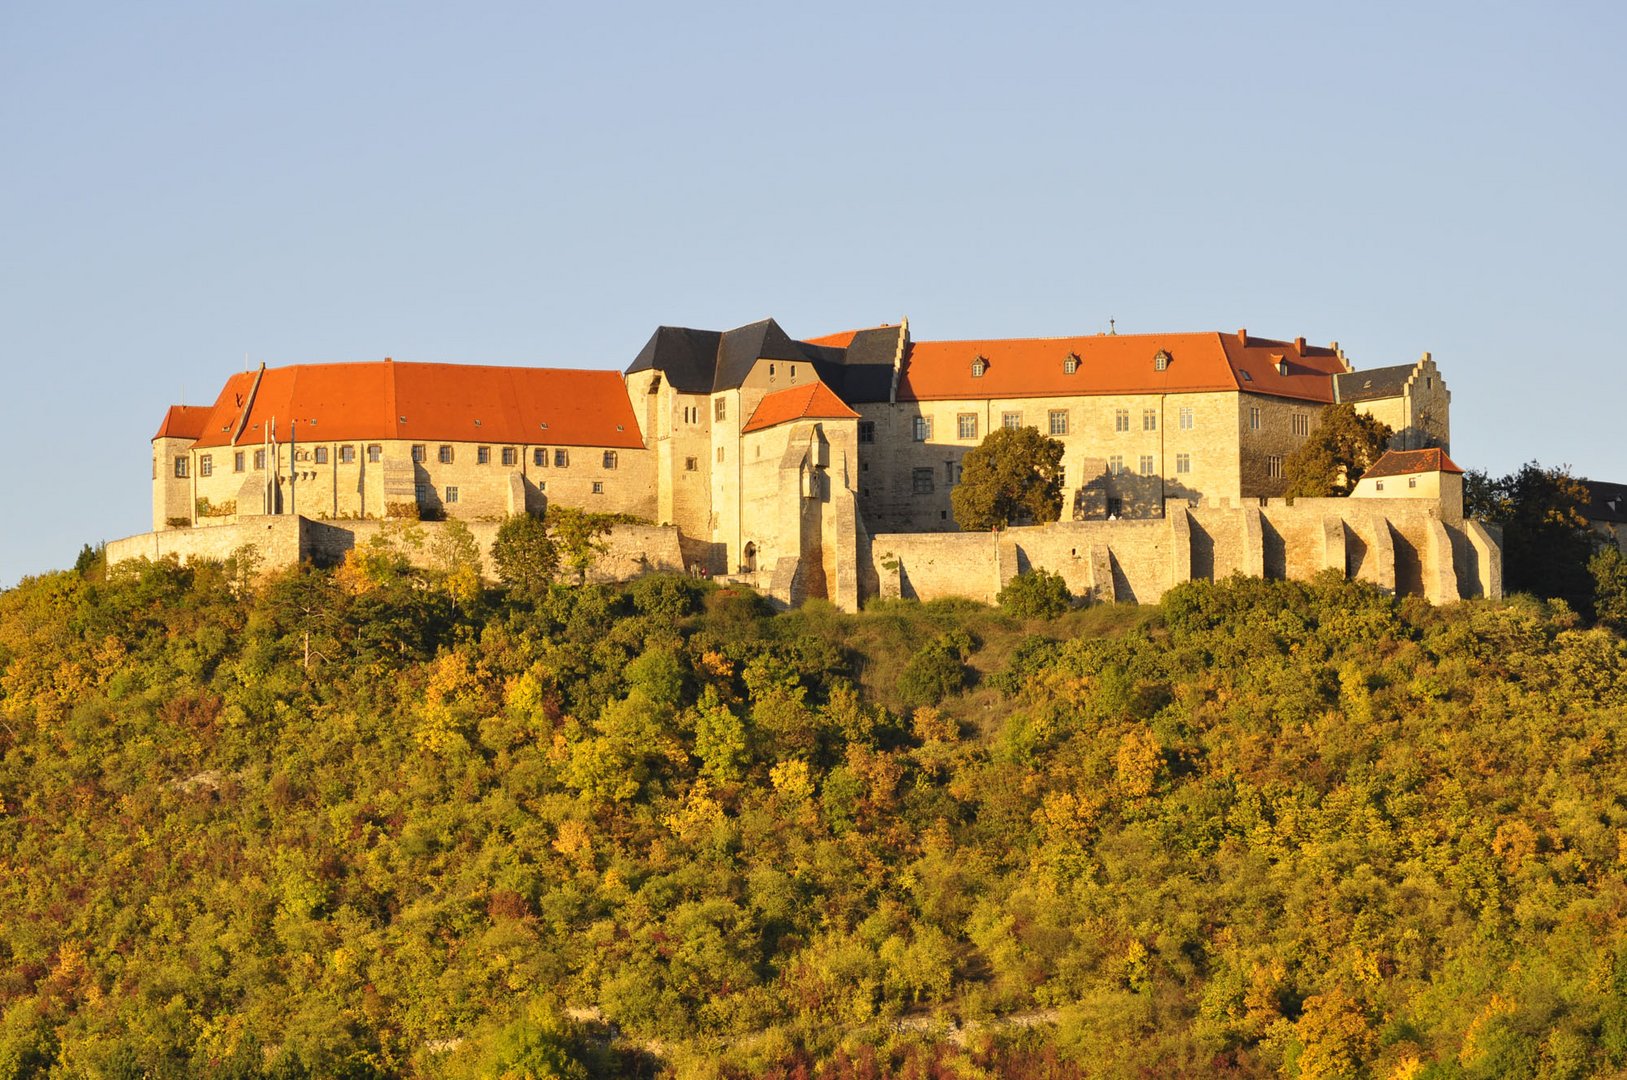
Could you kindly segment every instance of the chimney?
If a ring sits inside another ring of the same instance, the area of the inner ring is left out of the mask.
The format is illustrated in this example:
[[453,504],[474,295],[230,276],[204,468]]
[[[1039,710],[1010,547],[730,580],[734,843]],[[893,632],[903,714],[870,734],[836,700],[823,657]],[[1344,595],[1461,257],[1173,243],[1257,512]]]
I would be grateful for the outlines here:
[[1299,336],[1294,339],[1294,344],[1296,352],[1303,355],[1306,347],[1306,340],[1304,336]]
[[1246,329],[1239,329],[1237,335],[1239,343],[1246,346],[1247,342],[1247,333]]

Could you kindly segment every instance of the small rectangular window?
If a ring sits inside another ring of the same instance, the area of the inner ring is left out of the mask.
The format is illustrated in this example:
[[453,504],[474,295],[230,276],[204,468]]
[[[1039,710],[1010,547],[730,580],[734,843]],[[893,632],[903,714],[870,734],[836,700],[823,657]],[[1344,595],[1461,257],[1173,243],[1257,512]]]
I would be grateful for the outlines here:
[[913,418],[913,440],[919,442],[929,441],[932,436],[932,418],[918,416]]
[[[356,451],[354,445],[345,445],[340,448],[340,464],[353,464],[356,459]],[[256,469],[263,468],[263,452],[257,452],[256,457]]]
[[858,441],[863,444],[872,444],[875,440],[875,426],[873,421],[860,421],[858,424]]
[[240,473],[245,471],[245,453],[237,450],[234,454],[234,472]]
[[1121,476],[1124,472],[1123,456],[1119,455],[1110,455],[1108,469],[1110,475],[1116,477]]
[[176,456],[174,459],[174,478],[187,478],[189,475],[189,469],[188,458],[185,456]]
[[1292,433],[1297,436],[1303,436],[1308,435],[1309,429],[1309,418],[1308,414],[1296,413],[1291,417]]
[[957,429],[958,437],[963,440],[977,439],[977,422],[978,418],[975,413],[960,413],[957,417]]
[[454,448],[450,445],[443,445],[438,446],[438,461],[442,464],[452,464],[454,460]]
[[554,467],[559,468],[568,468],[569,460],[568,450],[562,448],[554,449],[553,460]]
[[1283,460],[1282,456],[1276,455],[1268,455],[1266,460],[1268,477],[1274,479],[1282,478],[1283,474]]
[[915,468],[912,474],[913,494],[930,494],[934,492],[934,478],[932,468]]
[[1192,430],[1194,426],[1194,411],[1192,407],[1188,406],[1182,406],[1179,411],[1179,426],[1181,430]]
[[1191,459],[1190,454],[1184,453],[1178,453],[1176,456],[1176,474],[1186,474],[1191,472]]
[[1048,415],[1049,434],[1053,436],[1064,436],[1068,434],[1069,426],[1069,415],[1067,410],[1049,410]]
[[685,462],[685,472],[693,472],[698,471],[698,459],[695,457],[686,457]]
[[1155,463],[1153,455],[1141,455],[1139,463],[1140,467],[1139,469],[1141,476],[1153,476],[1155,469]]
[[427,449],[425,445],[421,444],[414,444],[411,448],[411,459],[414,464],[424,464],[427,460]]
[[254,451],[253,459],[255,471],[263,471],[266,466],[266,453],[264,449]]
[[1412,476],[1408,478],[1408,484],[1409,488],[1417,488],[1417,476]]
[[716,461],[720,464],[724,462],[725,455],[724,446],[718,446],[715,453]]
[[1262,425],[1261,407],[1251,406],[1250,409],[1249,421],[1251,430],[1259,430]]
[[369,444],[367,447],[367,459],[369,463],[377,463],[381,461],[382,449],[379,444]]
[[1156,431],[1158,426],[1158,415],[1156,410],[1152,409],[1146,409],[1143,413],[1143,431]]
[[1115,412],[1115,432],[1128,432],[1130,429],[1130,415],[1128,409],[1117,409]]
[[208,477],[212,476],[212,454],[202,454],[199,460],[199,472],[201,477]]
[[1003,412],[1001,420],[1002,427],[1007,430],[1019,430],[1022,426],[1022,416],[1021,412]]
[[617,468],[618,457],[616,451],[603,451],[602,467],[607,470],[613,470]]
[[536,487],[539,492],[544,492],[547,490],[546,485],[546,481],[540,480],[536,482]]
[[717,422],[726,420],[726,398],[719,397],[714,400],[714,418]]
[[503,447],[501,453],[501,458],[503,466],[513,466],[517,465],[518,459],[518,452],[516,448],[512,447]]
[[415,484],[415,500],[421,507],[429,503],[432,489],[428,483],[418,480]]
[[444,502],[448,504],[457,503],[459,500],[459,489],[455,486],[447,486],[445,490]]
[[592,494],[604,494],[604,485],[602,481],[592,481]]
[[542,448],[533,448],[532,460],[534,467],[547,467],[548,457],[546,449]]
[[314,452],[314,460],[316,464],[329,464],[329,448],[325,446],[318,446]]
[[477,449],[477,464],[482,465],[489,464],[491,458],[489,446],[479,446]]

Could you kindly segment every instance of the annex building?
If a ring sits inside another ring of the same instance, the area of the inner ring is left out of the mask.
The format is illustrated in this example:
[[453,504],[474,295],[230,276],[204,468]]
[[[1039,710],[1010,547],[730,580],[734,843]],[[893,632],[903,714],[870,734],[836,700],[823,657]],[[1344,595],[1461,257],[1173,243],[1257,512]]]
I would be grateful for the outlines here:
[[[555,504],[640,517],[671,535],[662,560],[695,572],[743,578],[787,604],[822,596],[850,609],[874,593],[914,594],[939,572],[898,553],[932,536],[931,567],[958,567],[962,551],[997,582],[1035,562],[1019,547],[987,557],[980,546],[1002,540],[958,533],[948,502],[965,454],[997,427],[1035,427],[1064,444],[1064,521],[1048,529],[1067,539],[1076,590],[1123,599],[1158,593],[1160,580],[1252,569],[1289,574],[1304,569],[1280,536],[1274,561],[1268,512],[1256,558],[1223,542],[1176,535],[1203,515],[1261,513],[1282,502],[1284,463],[1331,403],[1348,402],[1392,426],[1396,450],[1438,449],[1427,481],[1338,502],[1362,553],[1385,548],[1368,519],[1395,501],[1399,518],[1427,517],[1462,530],[1461,483],[1452,485],[1448,390],[1433,360],[1357,371],[1339,348],[1228,332],[1095,335],[1039,339],[916,341],[907,322],[796,340],[770,319],[728,331],[661,326],[622,372],[379,361],[288,365],[233,374],[211,406],[171,406],[153,440],[153,534],[129,551],[219,551],[206,531],[288,517],[312,523],[331,550],[368,523],[395,518],[489,522]],[[1147,560],[1124,554],[1156,533],[1159,545],[1187,544],[1187,558],[1154,554],[1148,574],[1128,568]],[[1339,564],[1356,577],[1363,556],[1341,542]],[[1334,565],[1326,529],[1321,528],[1316,565]],[[1463,581],[1462,596],[1485,590],[1483,568]],[[1434,541],[1471,555],[1477,548],[1454,535]]]

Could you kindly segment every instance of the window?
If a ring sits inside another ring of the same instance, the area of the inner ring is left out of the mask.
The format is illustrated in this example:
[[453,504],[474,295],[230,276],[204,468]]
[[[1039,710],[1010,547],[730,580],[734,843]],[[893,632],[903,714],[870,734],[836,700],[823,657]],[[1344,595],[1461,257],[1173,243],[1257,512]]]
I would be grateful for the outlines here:
[[561,448],[554,449],[553,462],[555,468],[566,468],[569,464],[569,459],[568,450]]
[[1384,480],[1375,480],[1375,489],[1381,491],[1384,489]]
[[613,470],[617,468],[617,453],[614,451],[603,451],[602,467],[607,470]]
[[1107,500],[1107,510],[1109,518],[1117,518],[1123,515],[1123,502],[1121,497],[1109,497]]
[[1143,431],[1156,431],[1158,427],[1158,415],[1157,410],[1151,409],[1146,409],[1143,413]]
[[1309,429],[1309,418],[1308,414],[1298,413],[1294,413],[1291,418],[1292,433],[1297,436],[1303,436],[1308,435]]
[[444,502],[448,504],[458,503],[459,499],[459,489],[455,486],[447,486],[445,490]]
[[1048,424],[1049,434],[1053,436],[1064,436],[1068,434],[1069,428],[1069,415],[1067,410],[1049,410],[1048,415]]
[[1417,476],[1412,476],[1408,478],[1408,484],[1409,488],[1417,488]]
[[1128,409],[1117,409],[1115,412],[1115,432],[1128,432],[1130,429],[1130,415]]
[[973,413],[960,413],[957,417],[957,429],[958,437],[963,440],[977,439],[977,415]]
[[1070,353],[1065,359],[1063,365],[1064,373],[1070,375],[1076,373],[1080,362],[1077,354]]
[[367,447],[367,459],[369,463],[377,463],[381,461],[382,449],[379,444],[369,444]]
[[1021,412],[1004,412],[1002,415],[1002,427],[1007,430],[1019,430],[1022,426],[1022,416]]
[[254,451],[254,469],[257,471],[263,471],[266,466],[266,452],[263,449]]
[[972,362],[971,373],[974,378],[979,378],[984,375],[987,367],[987,360],[981,356],[977,356]]
[[414,444],[411,448],[411,459],[414,464],[424,464],[427,460],[427,449],[425,445],[419,444]]
[[175,478],[187,478],[189,474],[188,458],[184,456],[176,456],[173,463],[174,475]]
[[1176,454],[1176,474],[1186,474],[1191,472],[1191,454],[1183,453]]
[[490,446],[479,446],[477,449],[477,464],[482,465],[489,464],[491,459]]
[[1168,352],[1164,350],[1160,350],[1154,357],[1154,362],[1155,370],[1161,372],[1167,370],[1172,358]]
[[539,492],[546,492],[546,481],[540,480],[536,482],[536,487]]
[[1116,477],[1123,475],[1124,471],[1123,457],[1120,455],[1110,455],[1108,462],[1108,470],[1110,475]]
[[1279,455],[1268,455],[1266,460],[1268,477],[1274,479],[1280,479],[1283,475],[1283,457]]
[[875,440],[875,426],[873,421],[860,421],[858,424],[858,441],[862,444],[872,444]]
[[722,397],[714,399],[714,418],[717,422],[726,420],[726,399]]
[[425,505],[429,502],[431,490],[430,485],[425,482],[419,481],[415,483],[415,497],[416,501],[420,506]]
[[685,457],[685,471],[692,472],[698,471],[698,458],[694,457]]
[[518,457],[517,449],[513,447],[503,447],[501,451],[501,461],[504,466],[513,466],[517,465]]
[[212,476],[212,454],[202,454],[199,460],[199,473],[201,477],[208,477]]
[[532,455],[533,466],[540,468],[547,467],[548,463],[548,454],[546,448],[534,448]]
[[962,472],[960,463],[951,460],[945,462],[945,472],[946,486],[953,486],[960,482]]
[[929,441],[932,436],[932,419],[928,417],[918,417],[913,418],[913,440],[919,442]]
[[1141,455],[1139,462],[1139,471],[1142,476],[1153,476],[1155,469],[1155,464],[1153,455]]
[[[329,448],[325,446],[318,446],[314,452],[314,460],[316,464],[329,464]],[[241,471],[240,466],[238,471]]]
[[438,448],[438,461],[442,464],[451,464],[454,460],[454,448],[450,445],[440,445]]
[[1254,406],[1250,407],[1249,421],[1251,430],[1260,430],[1262,423],[1261,411],[1260,407]]
[[1192,407],[1188,406],[1184,406],[1179,409],[1178,419],[1179,427],[1182,430],[1191,430],[1194,426],[1194,411]]
[[934,484],[933,469],[929,468],[915,468],[912,474],[913,494],[930,494],[934,492]]
[[592,481],[592,494],[604,494],[604,485],[602,481]]
[[[245,452],[237,450],[234,454],[234,472],[240,473],[245,470]],[[325,454],[325,448],[319,448],[318,454]],[[326,457],[319,457],[318,461],[324,461]]]
[[[340,448],[340,460],[341,464],[353,464],[356,459],[356,451],[354,445],[345,445]],[[263,468],[263,454],[257,453],[256,462],[256,468]]]
[[722,464],[725,458],[725,450],[723,446],[718,446],[715,453],[716,461],[717,463]]

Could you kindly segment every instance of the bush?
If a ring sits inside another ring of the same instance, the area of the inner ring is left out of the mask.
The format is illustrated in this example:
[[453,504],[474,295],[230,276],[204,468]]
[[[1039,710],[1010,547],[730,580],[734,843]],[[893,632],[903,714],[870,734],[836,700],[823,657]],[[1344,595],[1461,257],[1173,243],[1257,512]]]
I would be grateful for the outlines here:
[[912,708],[935,705],[947,697],[960,691],[966,686],[968,673],[964,661],[972,646],[971,638],[963,631],[956,630],[940,635],[913,655],[898,680],[898,692],[904,704]]
[[546,595],[557,574],[559,566],[558,548],[542,521],[530,515],[523,514],[508,518],[500,527],[491,549],[493,566],[498,577],[515,594],[535,600]]
[[997,599],[1000,607],[1019,618],[1055,618],[1065,613],[1072,605],[1073,597],[1061,575],[1043,570],[1035,570],[1016,575],[1000,592]]

